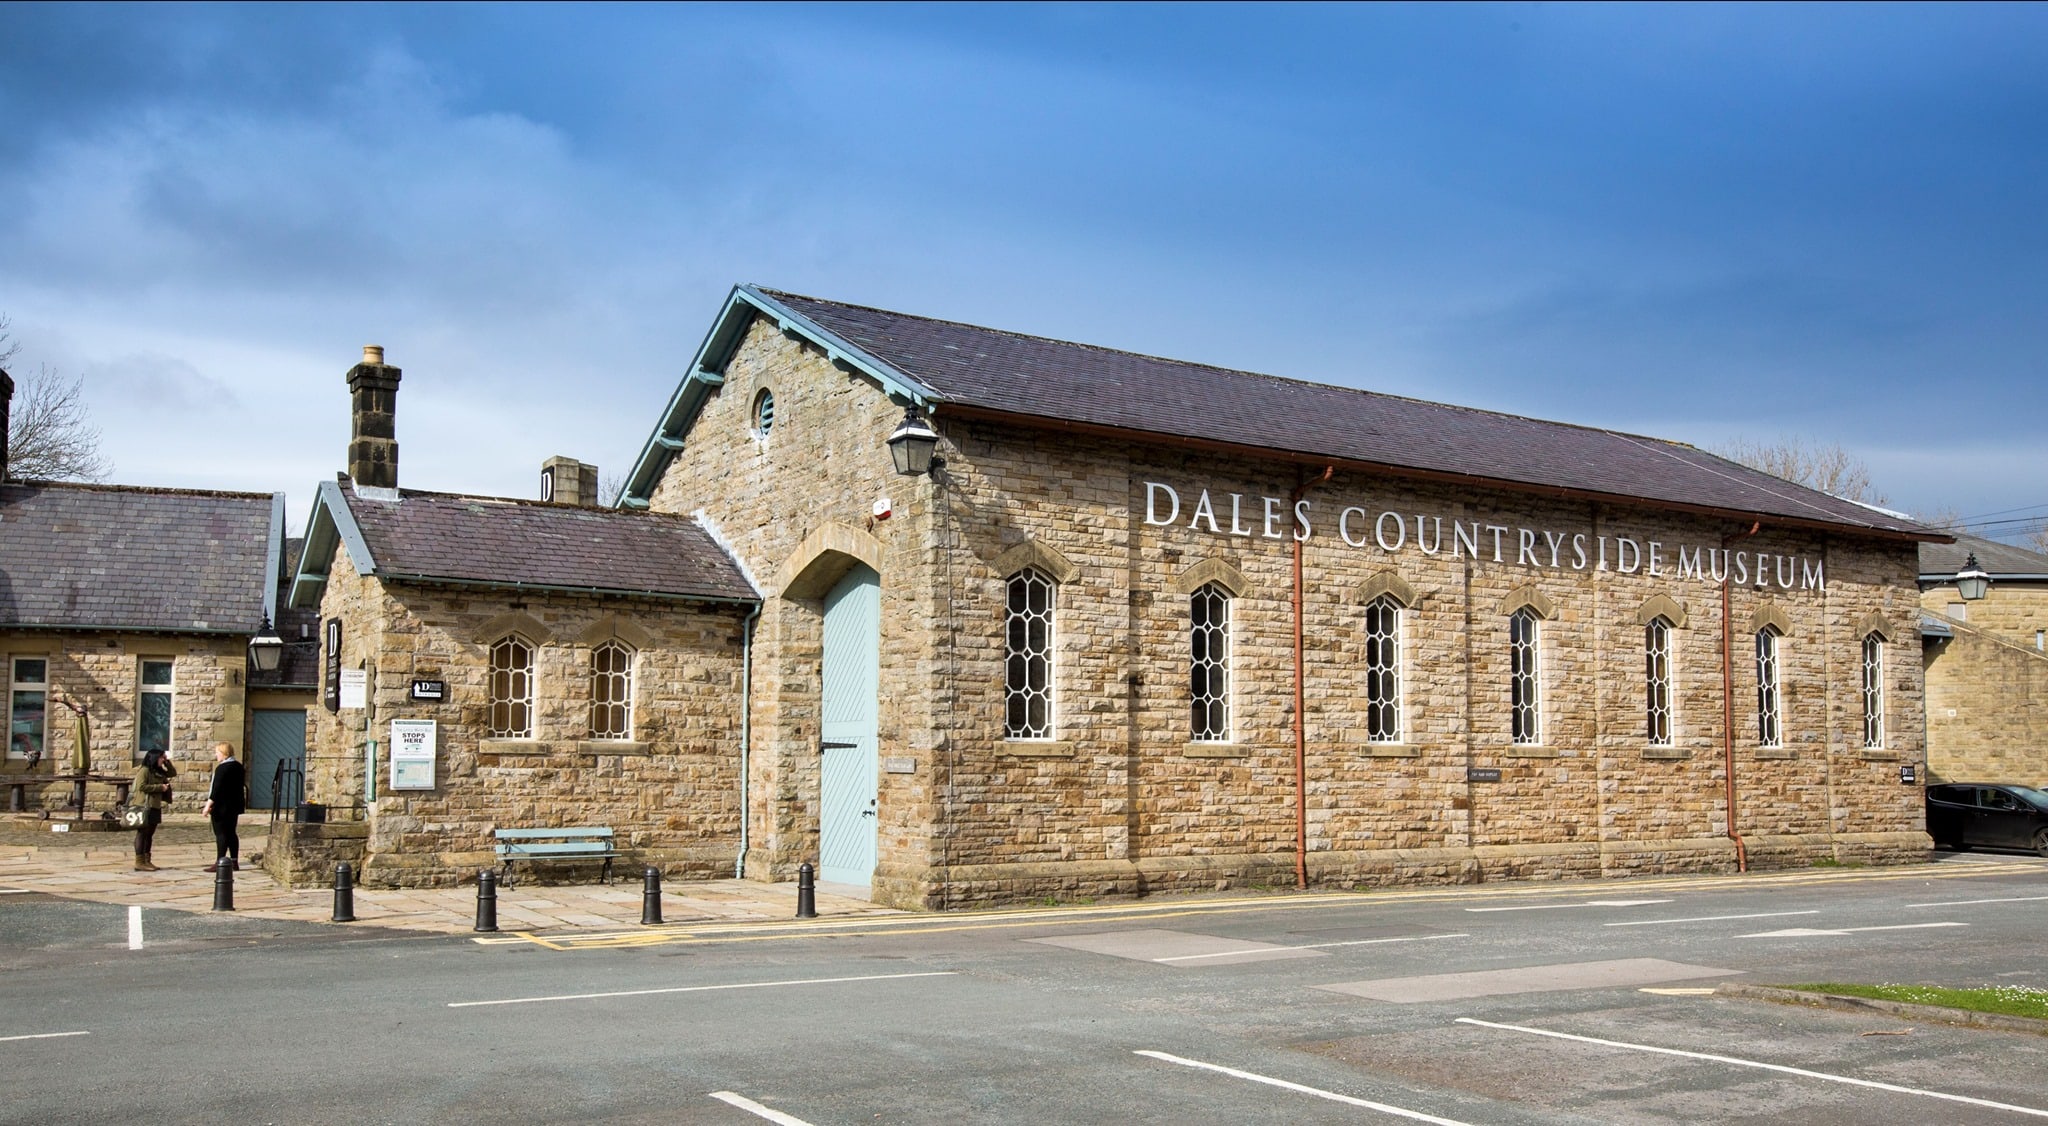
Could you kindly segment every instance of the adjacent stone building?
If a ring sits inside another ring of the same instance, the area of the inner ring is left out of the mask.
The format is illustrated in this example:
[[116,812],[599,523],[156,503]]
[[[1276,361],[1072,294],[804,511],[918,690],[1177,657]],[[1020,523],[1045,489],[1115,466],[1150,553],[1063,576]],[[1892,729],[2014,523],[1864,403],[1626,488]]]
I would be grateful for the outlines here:
[[[1961,535],[1953,544],[1924,543],[1919,550],[1924,665],[1927,697],[1927,758],[1931,781],[2005,782],[2037,786],[2048,784],[2048,555],[1974,536]],[[1955,579],[1972,563],[1991,580],[1983,598],[1965,600]]]
[[[879,901],[929,907],[1251,883],[1312,885],[1662,872],[1923,856],[1928,846],[1914,771],[1924,759],[1917,546],[1946,536],[1667,441],[1299,382],[742,287],[732,293],[630,473],[622,505],[695,518],[760,587],[744,686],[746,874],[779,880],[813,858],[829,881],[870,885]],[[890,458],[936,442],[931,470],[900,475]]]

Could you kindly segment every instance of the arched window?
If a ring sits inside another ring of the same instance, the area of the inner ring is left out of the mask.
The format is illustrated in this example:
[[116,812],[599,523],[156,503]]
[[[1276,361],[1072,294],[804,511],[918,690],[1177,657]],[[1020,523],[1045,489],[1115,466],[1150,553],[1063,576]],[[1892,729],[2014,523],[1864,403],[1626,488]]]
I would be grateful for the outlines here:
[[1863,746],[1869,749],[1879,749],[1885,746],[1884,714],[1885,706],[1883,681],[1884,675],[1884,638],[1874,631],[1863,638],[1862,653]]
[[1055,582],[1034,566],[1014,573],[1007,581],[1005,668],[1005,737],[1011,739],[1050,740],[1054,733],[1053,661]]
[[1512,742],[1519,745],[1538,745],[1542,742],[1539,627],[1540,619],[1535,610],[1525,606],[1510,615],[1510,679]]
[[528,739],[533,737],[534,648],[519,635],[507,635],[492,645],[489,656],[489,736],[495,738]]
[[1664,616],[1653,617],[1645,628],[1646,708],[1646,740],[1649,745],[1657,747],[1671,747],[1673,740],[1672,625]]
[[1212,582],[1202,586],[1190,596],[1190,656],[1191,740],[1198,742],[1228,742],[1231,737],[1230,678],[1230,647],[1231,597],[1219,584]]
[[1782,701],[1779,650],[1780,633],[1775,626],[1766,626],[1755,634],[1757,698],[1757,734],[1759,747],[1776,748],[1782,746]]
[[1365,609],[1366,655],[1366,730],[1368,742],[1397,743],[1403,740],[1402,676],[1402,605],[1391,596],[1383,595],[1369,602]]
[[630,740],[633,733],[633,712],[634,650],[622,642],[613,640],[594,647],[591,658],[591,704],[590,737],[594,739]]

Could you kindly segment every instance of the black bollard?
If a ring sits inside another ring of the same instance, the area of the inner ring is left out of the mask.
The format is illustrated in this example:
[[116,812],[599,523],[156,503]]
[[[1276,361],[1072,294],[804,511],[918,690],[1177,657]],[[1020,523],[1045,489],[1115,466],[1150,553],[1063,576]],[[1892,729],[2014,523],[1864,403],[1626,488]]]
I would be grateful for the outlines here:
[[797,917],[806,919],[818,917],[815,905],[815,878],[813,866],[807,862],[800,865],[798,872],[797,903]]
[[477,884],[477,896],[476,919],[474,930],[478,932],[498,932],[496,901],[496,876],[491,869],[482,869],[479,874]]
[[661,881],[660,872],[657,867],[650,865],[644,868],[643,881],[643,904],[641,925],[655,925],[663,923],[661,901]]
[[348,862],[341,862],[336,865],[333,888],[334,894],[332,922],[352,922],[356,920],[353,908],[353,891],[352,868]]
[[234,865],[228,858],[223,857],[216,866],[213,911],[235,911],[233,888]]

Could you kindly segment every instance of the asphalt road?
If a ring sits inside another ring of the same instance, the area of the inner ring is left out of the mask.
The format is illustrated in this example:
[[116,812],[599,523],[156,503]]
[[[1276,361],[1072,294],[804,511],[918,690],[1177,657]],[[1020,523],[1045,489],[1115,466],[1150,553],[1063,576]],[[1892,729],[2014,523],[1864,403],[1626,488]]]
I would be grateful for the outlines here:
[[1705,992],[1721,982],[1881,981],[2048,986],[2039,940],[2048,917],[2048,860],[1970,853],[1927,870],[1341,895],[1143,903],[1135,906],[851,921],[824,927],[655,929],[534,941],[508,934],[481,941],[145,910],[134,950],[127,909],[0,894],[0,1122],[414,1123],[419,1122],[907,1123],[1604,1122],[1994,1123],[2048,1119],[2048,1038],[1778,1005]]

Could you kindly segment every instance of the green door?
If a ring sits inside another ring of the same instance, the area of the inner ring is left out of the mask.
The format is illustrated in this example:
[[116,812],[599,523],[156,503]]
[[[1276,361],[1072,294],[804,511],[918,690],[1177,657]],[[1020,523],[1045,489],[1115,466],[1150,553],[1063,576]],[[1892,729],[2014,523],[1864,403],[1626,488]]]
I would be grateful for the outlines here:
[[820,846],[819,878],[827,882],[871,886],[877,847],[879,640],[879,575],[867,566],[857,565],[825,598],[822,683]]
[[273,790],[278,764],[288,760],[298,760],[302,765],[305,748],[306,714],[302,709],[286,710],[255,710],[252,743],[246,758],[249,807],[253,809],[275,809],[276,796]]

